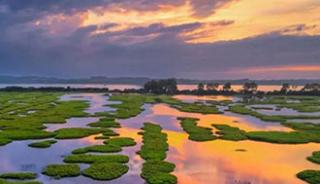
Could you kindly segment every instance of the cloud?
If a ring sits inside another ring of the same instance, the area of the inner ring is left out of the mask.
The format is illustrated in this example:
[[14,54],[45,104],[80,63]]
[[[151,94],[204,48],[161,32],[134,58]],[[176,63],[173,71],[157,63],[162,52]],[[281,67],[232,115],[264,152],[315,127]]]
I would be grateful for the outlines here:
[[[175,1],[163,0],[158,1],[142,0],[133,1],[125,0],[67,0],[32,0],[28,1],[18,0],[0,0],[0,74],[29,75],[48,75],[66,77],[89,76],[93,75],[124,76],[175,77],[210,79],[208,78],[281,77],[320,77],[318,71],[308,70],[296,72],[300,66],[318,66],[320,58],[320,37],[311,33],[319,31],[318,24],[305,23],[276,27],[267,32],[263,29],[252,30],[255,34],[249,34],[252,27],[240,26],[241,22],[225,17],[207,17],[218,9],[226,6],[233,1],[229,0],[182,0]],[[108,13],[108,7],[117,6],[121,7],[123,22],[109,20],[118,18],[119,14],[112,14],[111,18],[106,17],[101,23],[84,25],[83,21],[87,15],[87,11],[96,11],[99,17],[99,11]],[[154,11],[172,6],[174,10],[170,10],[170,22],[166,11],[152,17]],[[214,38],[219,34],[226,34],[227,38],[242,39],[237,40]],[[177,6],[183,6],[183,12],[175,12]],[[138,11],[129,12],[137,17],[127,16],[130,8]],[[269,69],[269,72],[262,73],[262,69]],[[146,22],[144,18],[151,19],[155,21]],[[246,27],[237,31],[236,27]],[[218,40],[228,40],[230,41],[215,42]],[[288,65],[292,68],[284,68]]]
[[214,13],[216,9],[220,8],[229,4],[232,2],[236,1],[234,0],[191,0],[190,2],[193,8],[194,14],[196,16],[200,16],[200,17],[204,16],[208,16]]

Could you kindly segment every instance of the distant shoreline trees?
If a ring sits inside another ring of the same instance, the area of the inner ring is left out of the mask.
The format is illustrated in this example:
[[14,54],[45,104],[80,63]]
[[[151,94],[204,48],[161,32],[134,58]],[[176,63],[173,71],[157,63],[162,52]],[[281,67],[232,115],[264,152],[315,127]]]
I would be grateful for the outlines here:
[[[250,96],[254,95],[258,96],[265,95],[307,95],[320,96],[320,83],[313,83],[307,84],[301,89],[299,91],[296,85],[291,85],[287,83],[282,84],[281,90],[277,90],[268,92],[259,91],[257,83],[253,81],[247,82],[243,84],[242,89],[238,91],[234,91],[231,83],[220,84],[216,83],[210,84],[199,83],[196,89],[190,90],[192,89],[179,90],[178,87],[177,80],[172,78],[173,79],[152,80],[145,83],[143,89],[128,89],[120,90],[118,89],[110,90],[107,88],[82,88],[60,87],[23,87],[13,86],[4,88],[0,88],[0,91],[27,92],[39,91],[44,92],[100,92],[131,93],[147,93],[160,94],[173,95],[177,94],[196,95],[250,95]],[[218,87],[223,86],[220,88]]]

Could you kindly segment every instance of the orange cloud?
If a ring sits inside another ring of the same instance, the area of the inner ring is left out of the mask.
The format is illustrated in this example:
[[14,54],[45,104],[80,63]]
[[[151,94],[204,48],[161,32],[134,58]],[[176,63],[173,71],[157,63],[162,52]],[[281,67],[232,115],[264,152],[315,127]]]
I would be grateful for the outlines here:
[[[36,25],[40,26],[43,22],[49,24],[57,24],[57,27],[65,27],[65,25],[70,25],[70,22],[76,22],[76,27],[97,26],[99,27],[108,24],[117,24],[107,30],[97,30],[94,35],[127,30],[138,27],[146,27],[155,24],[161,24],[167,26],[175,26],[185,24],[199,23],[203,25],[193,30],[186,32],[180,33],[181,39],[188,43],[203,43],[243,39],[271,33],[286,35],[320,35],[320,16],[316,16],[320,13],[320,1],[316,0],[270,0],[266,1],[256,0],[221,0],[222,4],[216,3],[220,1],[213,1],[203,0],[199,1],[187,0],[183,0],[178,3],[167,4],[161,5],[161,1],[155,7],[151,8],[140,9],[133,5],[118,3],[82,11],[76,14],[82,21],[78,21],[75,17],[65,16],[52,16],[49,21],[48,18],[36,21]],[[195,15],[195,8],[199,10],[206,10],[205,16],[199,16]],[[214,23],[226,21],[232,22],[232,24],[220,25],[218,26]],[[50,27],[55,31],[54,25]],[[61,24],[66,21],[67,24]]]
[[232,72],[239,73],[257,73],[274,72],[320,72],[320,65],[298,65],[296,66],[284,66],[266,67],[255,67],[249,68],[242,70],[241,69],[237,70],[233,70]]

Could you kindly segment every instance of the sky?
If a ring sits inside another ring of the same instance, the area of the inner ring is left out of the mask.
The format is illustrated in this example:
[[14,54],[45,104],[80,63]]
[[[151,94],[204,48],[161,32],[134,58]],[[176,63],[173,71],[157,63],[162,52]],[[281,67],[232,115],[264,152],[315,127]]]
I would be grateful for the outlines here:
[[197,79],[239,79],[243,78],[258,79],[279,79],[320,78],[320,0],[155,0],[4,0],[0,0],[0,75],[25,75],[48,76],[71,78],[97,76],[120,77],[140,77],[163,78],[171,77]]

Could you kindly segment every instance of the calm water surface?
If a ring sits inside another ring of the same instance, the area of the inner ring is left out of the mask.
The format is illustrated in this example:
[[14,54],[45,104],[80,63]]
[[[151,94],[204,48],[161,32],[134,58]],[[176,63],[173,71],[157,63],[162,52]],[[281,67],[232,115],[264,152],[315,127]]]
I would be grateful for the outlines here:
[[[200,119],[199,124],[202,126],[211,127],[211,124],[226,124],[238,127],[245,130],[272,130],[291,131],[278,123],[268,123],[253,117],[243,115],[239,115],[229,112],[217,115],[204,115],[196,113],[185,113],[172,108],[165,104],[146,104],[144,107],[145,111],[135,117],[128,119],[119,121],[122,125],[122,129],[117,129],[121,136],[132,137],[139,143],[135,146],[123,149],[122,154],[130,155],[129,172],[121,178],[111,181],[106,182],[96,181],[84,177],[68,178],[57,180],[41,175],[38,179],[45,183],[54,184],[100,184],[104,183],[117,184],[144,184],[144,181],[139,177],[143,160],[135,153],[140,149],[141,143],[141,136],[137,134],[143,125],[143,122],[152,122],[160,124],[168,134],[170,148],[168,154],[168,160],[176,164],[176,169],[174,173],[178,178],[179,184],[299,184],[303,184],[301,180],[296,179],[295,174],[306,169],[319,169],[320,167],[306,160],[306,157],[316,150],[320,150],[320,145],[316,144],[290,145],[281,145],[248,141],[235,142],[219,140],[202,143],[190,141],[181,128],[179,122],[176,118],[181,116],[192,117],[196,117]],[[0,147],[0,155],[1,161],[0,168],[0,172],[29,171],[40,173],[47,164],[62,163],[64,156],[69,154],[73,150],[80,147],[96,144],[102,144],[102,140],[95,140],[93,136],[81,139],[69,140],[61,140],[50,148],[46,149],[39,149],[31,148],[27,146],[31,141],[18,141],[2,147]],[[91,104],[87,111],[92,114],[97,112],[114,110],[104,105],[110,104],[107,96],[100,94],[73,94],[62,97],[61,100],[86,100]],[[91,118],[72,118],[68,119],[66,124],[55,125],[46,125],[48,130],[52,131],[60,128],[73,127],[84,127],[89,123],[97,121],[99,118]],[[190,96],[190,100],[185,96],[177,98],[189,101],[196,100],[194,101],[211,99],[218,100],[235,100],[228,97],[200,97]],[[88,165],[81,165],[83,169]],[[240,149],[244,151],[236,151]]]

